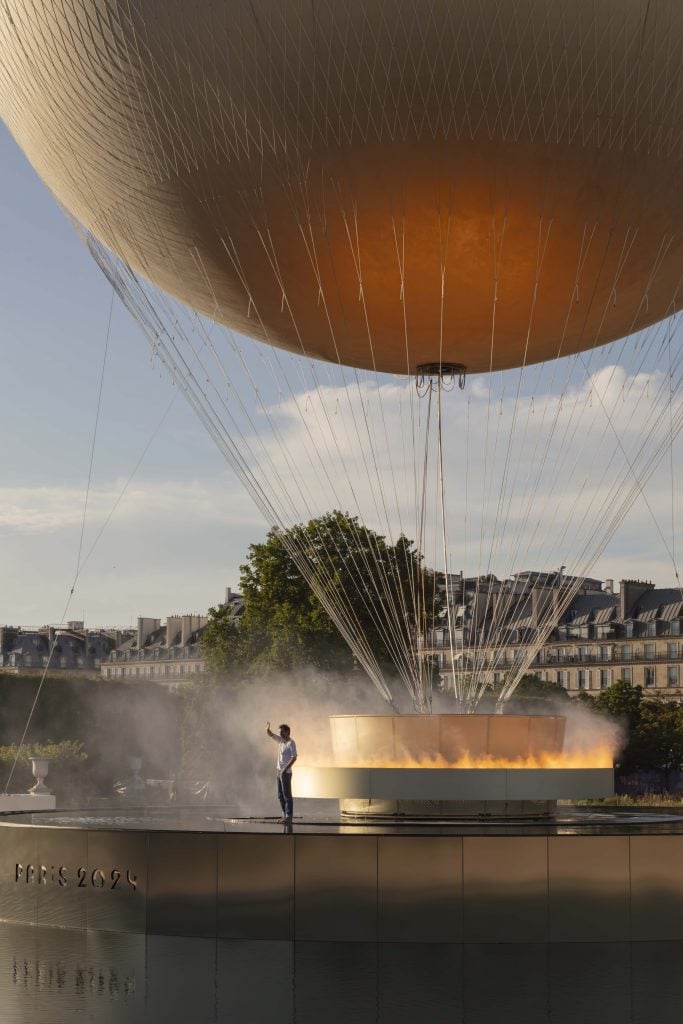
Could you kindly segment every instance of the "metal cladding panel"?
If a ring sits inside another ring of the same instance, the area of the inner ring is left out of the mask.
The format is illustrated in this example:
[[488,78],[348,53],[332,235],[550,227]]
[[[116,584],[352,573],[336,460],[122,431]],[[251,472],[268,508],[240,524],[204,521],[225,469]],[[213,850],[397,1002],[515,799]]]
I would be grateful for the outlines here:
[[166,833],[150,833],[149,840],[147,915],[147,930],[151,933],[171,935],[212,936],[216,935],[217,897],[217,837],[213,835]]
[[216,979],[216,938],[173,936],[156,936],[147,944],[146,965],[146,1021],[174,1024],[202,1024],[215,1021]]
[[294,965],[294,944],[290,941],[247,940],[243,939],[233,940],[219,939],[217,945],[217,1009],[216,1020],[224,1023],[247,1024],[252,1021],[261,1024],[283,1024],[295,1020]]
[[358,763],[358,742],[355,716],[330,716],[329,721],[331,732],[333,753],[336,764],[353,766]]
[[382,943],[378,948],[378,1024],[459,1024],[462,1020],[463,987],[462,946],[448,943],[438,945],[423,943]]
[[[0,829],[0,919],[34,924],[37,916],[37,886],[33,881],[38,860],[38,840],[39,828],[4,825]],[[27,871],[32,866],[33,872]]]
[[354,763],[360,765],[376,762],[392,762],[395,758],[394,731],[394,719],[389,716],[357,716],[355,720],[357,743],[357,758]]
[[143,832],[93,831],[87,833],[87,887],[86,908],[88,928],[101,931],[144,933],[146,926],[148,834]]
[[295,1024],[377,1024],[377,946],[371,943],[295,943],[294,993],[296,1004]]
[[529,716],[491,716],[489,724],[489,755],[495,758],[503,758],[518,759],[527,755],[529,748],[530,722]]
[[401,942],[462,942],[462,839],[458,837],[440,837],[391,836],[378,838],[378,941]]
[[683,835],[662,835],[658,836],[630,836],[631,897],[631,938],[635,941],[660,939],[683,940]]
[[370,770],[371,796],[383,799],[427,800],[431,801],[448,800],[484,800],[500,798],[505,795],[505,769],[495,769],[403,769],[379,768]]
[[629,937],[629,853],[627,836],[550,836],[548,840],[549,886],[549,924],[551,941],[618,941]]
[[[0,1015],[3,1023],[28,1022],[32,1024],[49,1024],[74,1020],[73,992],[80,979],[79,1008],[84,1020],[87,1012],[94,1011],[98,1000],[97,982],[100,971],[107,977],[110,972],[102,962],[94,963],[87,955],[88,940],[86,931],[9,925],[0,931],[0,954],[2,965],[2,1007]],[[95,983],[92,988],[89,983],[92,978]],[[91,976],[88,970],[95,967]]]
[[37,886],[37,907],[36,924],[78,929],[85,928],[87,923],[87,897],[91,879],[88,869],[87,848],[87,832],[81,829],[41,828],[38,837],[38,863],[35,870],[40,876]]
[[426,715],[417,716],[396,716],[392,719],[394,734],[394,755],[396,760],[400,762],[407,758],[419,761],[423,758],[439,755],[439,723],[438,716]]
[[566,769],[562,768],[542,769],[531,769],[521,768],[506,770],[506,788],[507,798],[511,800],[522,800],[592,799],[610,796],[614,791],[614,774],[612,768],[584,769]]
[[447,760],[455,762],[465,755],[473,757],[481,757],[486,756],[488,749],[488,742],[489,720],[491,716],[485,715],[445,715],[438,716],[440,727],[440,751]]
[[465,942],[505,942],[518,943],[547,941],[547,840],[545,836],[523,837],[514,836],[478,837],[472,836],[463,838],[464,918],[463,938]]
[[354,767],[321,767],[298,766],[293,773],[293,794],[295,798],[341,799],[366,798],[371,795],[370,769]]
[[565,719],[559,716],[495,715],[442,715],[360,716],[331,716],[330,723],[335,761],[340,766],[396,764],[412,759],[429,761],[430,757],[441,757],[454,763],[465,757],[476,759],[489,756],[516,760],[529,754],[561,752],[563,744]]
[[545,959],[547,952],[546,944],[468,944],[463,947],[463,960],[464,1004],[462,1018],[455,1017],[454,1022],[472,1024],[548,1024],[547,990],[545,983]]
[[294,939],[294,837],[287,835],[277,836],[235,835],[227,842],[218,842],[218,904],[217,935],[226,938]]
[[559,716],[539,716],[530,716],[529,723],[529,741],[528,752],[531,757],[548,752],[559,753],[563,750],[565,726],[566,720]]
[[294,793],[299,798],[447,801],[544,801],[560,799],[605,797],[613,792],[613,769],[598,769],[486,768],[480,769],[375,767],[371,768],[302,766],[294,773]]
[[373,836],[301,836],[295,836],[295,939],[303,940],[375,941],[377,936],[377,838]]
[[632,1014],[628,1024],[681,1024],[681,994],[680,977],[682,949],[679,943],[661,942],[638,943],[636,955],[632,956],[630,978],[632,1001]]
[[631,994],[630,989],[632,949],[630,943],[622,941],[602,943],[592,942],[555,944],[548,946],[546,962],[549,997],[549,1020],[554,1024],[576,1024],[595,1021],[601,1024],[624,1024],[631,1021]]
[[[145,1024],[148,1020],[145,1009],[147,975],[146,971],[149,941],[146,936],[119,932],[101,932],[89,930],[86,934],[86,954],[88,967],[97,977],[97,998],[92,1001],[98,1004],[89,1020],[97,1021],[97,1024],[118,1024],[119,1019],[126,1024]],[[107,1009],[113,1005],[117,1008],[108,1016]],[[55,944],[59,949],[59,940]],[[102,976],[104,984],[99,980]]]

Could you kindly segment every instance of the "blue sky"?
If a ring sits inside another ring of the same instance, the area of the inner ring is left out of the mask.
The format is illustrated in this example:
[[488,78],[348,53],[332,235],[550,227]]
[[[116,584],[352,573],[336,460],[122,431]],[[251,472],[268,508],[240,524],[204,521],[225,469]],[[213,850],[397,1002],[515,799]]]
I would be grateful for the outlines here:
[[[112,291],[54,200],[5,129],[0,124],[0,347],[2,382],[0,418],[0,622],[38,625],[60,619],[74,574]],[[238,568],[250,541],[262,538],[265,527],[180,395],[79,580],[68,617],[85,619],[92,625],[126,625],[139,614],[162,617],[178,611],[203,610],[221,599],[225,586],[238,584]],[[150,361],[146,340],[116,299],[114,305],[84,545],[86,551],[176,392]]]
[[[0,125],[0,360],[3,384],[0,423],[0,622],[34,626],[60,620],[74,576],[103,354],[112,296],[110,287],[55,202],[5,130]],[[183,400],[150,359],[147,343],[117,299],[114,304],[83,552],[87,553],[151,436],[159,431],[144,461],[81,574],[67,617],[86,620],[89,626],[126,626],[143,614],[162,618],[175,612],[200,611],[221,600],[226,585],[238,586],[238,569],[250,542],[263,538],[265,523]],[[671,561],[641,500],[637,502],[596,566],[594,576],[645,576],[666,587],[675,583]],[[671,477],[667,462],[649,485],[648,494],[667,539],[671,538]],[[538,396],[551,372],[532,374]],[[484,402],[480,402],[481,420],[472,424],[473,437],[484,429]],[[481,383],[469,384],[475,411]],[[259,347],[250,345],[248,359],[259,360]],[[463,480],[453,471],[452,494]],[[500,383],[514,392],[514,380]]]

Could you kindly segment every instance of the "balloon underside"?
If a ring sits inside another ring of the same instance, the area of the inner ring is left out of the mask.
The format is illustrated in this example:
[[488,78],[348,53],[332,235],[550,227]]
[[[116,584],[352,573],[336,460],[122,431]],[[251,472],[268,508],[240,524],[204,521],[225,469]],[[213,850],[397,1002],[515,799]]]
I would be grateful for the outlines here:
[[74,218],[138,273],[193,309],[253,338],[308,356],[379,371],[412,373],[424,363],[455,362],[474,372],[511,368],[603,345],[674,313],[680,304],[681,242],[675,229],[683,213],[680,184],[683,7],[665,0],[650,11],[644,2],[494,3],[335,3],[194,4],[191,18],[182,0],[145,0],[133,8],[90,0],[61,0],[37,14],[19,0],[9,0],[0,19],[0,111],[43,178]]

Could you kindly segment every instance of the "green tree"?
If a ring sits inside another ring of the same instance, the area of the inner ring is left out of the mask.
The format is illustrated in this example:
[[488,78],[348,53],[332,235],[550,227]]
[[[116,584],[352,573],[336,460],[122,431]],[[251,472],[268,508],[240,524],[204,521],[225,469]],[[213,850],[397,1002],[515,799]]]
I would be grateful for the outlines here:
[[610,686],[596,695],[594,702],[596,710],[608,713],[612,717],[627,723],[631,732],[638,727],[640,721],[643,701],[643,686],[635,686],[628,680],[617,680]]
[[229,604],[209,608],[207,626],[202,635],[200,643],[203,655],[206,661],[209,672],[216,673],[229,671],[236,663],[236,654],[238,646],[238,623]]
[[[520,680],[512,694],[508,703],[508,710],[523,713],[550,713],[551,709],[548,705],[554,705],[559,702],[563,703],[570,699],[565,688],[558,684],[542,680],[536,673],[525,673]],[[491,685],[488,689],[479,710],[491,712],[496,707],[504,682]]]
[[620,767],[626,771],[632,771],[652,769],[667,770],[678,768],[683,762],[683,709],[674,702],[645,699],[642,687],[625,680],[618,680],[594,698],[593,706],[599,712],[607,714],[622,724],[627,730],[627,742],[620,759]]
[[513,693],[513,699],[520,700],[529,700],[545,702],[567,701],[569,696],[566,690],[562,685],[552,682],[542,680],[537,674],[525,673]]
[[241,566],[240,587],[244,597],[244,611],[238,626],[225,609],[210,609],[208,627],[202,639],[202,650],[211,668],[219,672],[261,672],[271,669],[289,669],[306,664],[322,669],[348,672],[356,667],[354,655],[296,563],[293,551],[305,552],[306,571],[334,604],[342,607],[386,674],[394,674],[397,647],[415,645],[415,621],[428,629],[442,609],[438,575],[424,568],[421,555],[404,535],[393,545],[348,514],[334,511],[285,531],[271,529],[264,542],[250,545],[247,562]]
[[680,707],[673,702],[663,702],[651,700],[644,700],[641,706],[640,717],[636,727],[631,730],[628,745],[624,753],[624,766],[630,769],[659,769],[668,770],[678,768],[683,761],[683,719]]

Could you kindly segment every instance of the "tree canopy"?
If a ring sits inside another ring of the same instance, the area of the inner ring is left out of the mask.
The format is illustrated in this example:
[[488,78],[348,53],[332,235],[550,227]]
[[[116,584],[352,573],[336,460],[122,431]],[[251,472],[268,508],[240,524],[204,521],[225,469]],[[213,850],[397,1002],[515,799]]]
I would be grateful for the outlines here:
[[679,768],[683,762],[683,707],[675,702],[658,699],[646,699],[642,686],[634,685],[629,681],[619,680],[594,697],[583,694],[582,701],[597,711],[609,715],[627,728],[627,743],[620,758],[619,767],[626,772],[653,769],[669,770]]
[[331,598],[343,594],[344,605],[351,608],[362,634],[382,669],[389,676],[395,674],[391,645],[387,637],[386,620],[396,621],[395,607],[404,609],[405,642],[415,644],[416,623],[428,630],[442,609],[439,575],[423,567],[422,557],[410,540],[402,534],[394,545],[347,513],[334,511],[282,532],[273,527],[264,542],[250,545],[247,560],[240,568],[240,588],[244,598],[244,613],[237,624],[226,607],[209,609],[209,623],[202,639],[202,650],[210,670],[223,673],[237,670],[252,673],[309,665],[324,670],[347,672],[357,668],[352,651],[298,567],[291,553],[293,544],[306,551],[307,568]]

